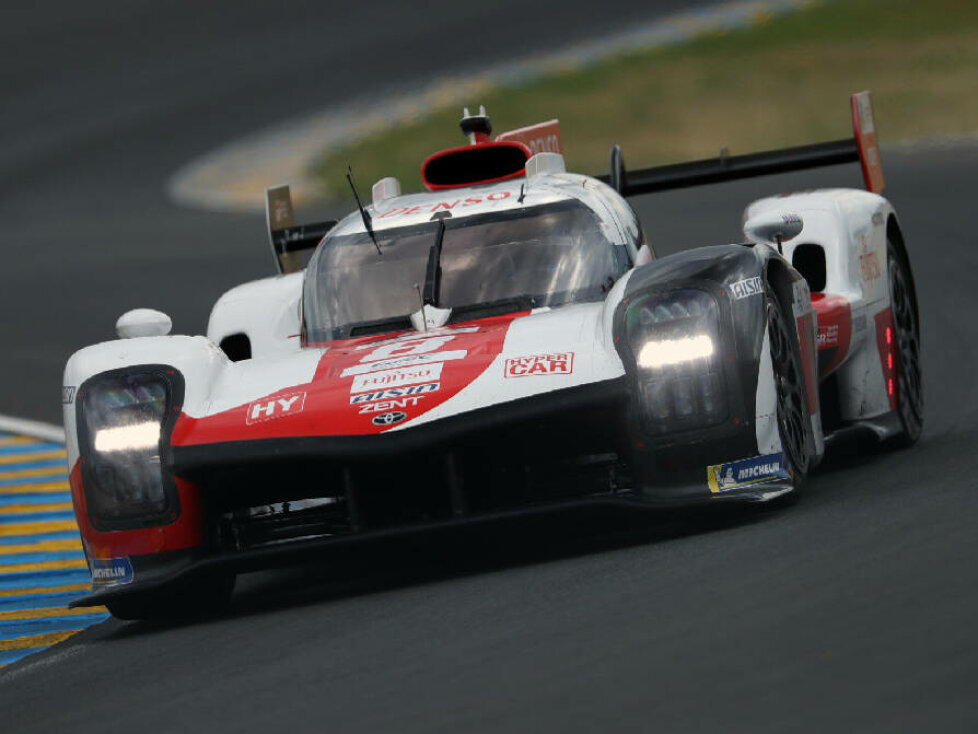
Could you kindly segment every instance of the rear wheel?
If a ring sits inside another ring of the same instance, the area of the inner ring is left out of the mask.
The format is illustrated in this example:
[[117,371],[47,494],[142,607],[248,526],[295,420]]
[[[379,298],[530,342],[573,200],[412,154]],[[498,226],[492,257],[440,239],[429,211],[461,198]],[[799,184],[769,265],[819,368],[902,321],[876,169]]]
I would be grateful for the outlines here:
[[892,440],[896,446],[910,446],[918,440],[922,430],[923,416],[923,390],[920,357],[920,333],[915,291],[907,262],[888,239],[888,280],[896,343],[898,390],[898,411],[902,432]]
[[189,619],[205,617],[216,614],[225,608],[230,600],[236,580],[232,573],[213,576],[208,576],[180,583],[157,591],[139,594],[107,602],[106,606],[114,617],[124,620],[174,619]]
[[810,460],[806,447],[806,423],[809,419],[806,403],[806,395],[797,330],[785,316],[786,311],[779,298],[769,289],[766,295],[766,309],[771,358],[777,397],[777,418],[785,463],[792,475],[796,486],[803,482],[809,470]]

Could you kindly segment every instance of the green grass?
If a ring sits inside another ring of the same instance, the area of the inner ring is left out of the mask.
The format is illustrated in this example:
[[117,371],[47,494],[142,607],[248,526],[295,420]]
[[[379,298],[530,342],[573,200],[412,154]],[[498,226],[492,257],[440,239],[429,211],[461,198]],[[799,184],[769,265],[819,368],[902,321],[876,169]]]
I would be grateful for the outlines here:
[[349,162],[365,185],[387,175],[398,176],[406,192],[421,189],[419,164],[431,152],[465,143],[457,125],[462,105],[486,104],[497,132],[559,117],[568,169],[586,172],[605,172],[612,143],[622,144],[627,163],[634,168],[716,155],[724,145],[734,154],[849,136],[848,94],[865,89],[872,89],[879,137],[883,143],[931,136],[978,133],[978,3],[973,0],[836,0],[768,20],[744,30],[700,37],[687,44],[625,56],[582,71],[560,72],[518,89],[489,88],[481,99],[464,99],[432,111],[428,117],[370,137],[344,149],[324,151],[312,169],[328,195],[346,195],[344,173]]

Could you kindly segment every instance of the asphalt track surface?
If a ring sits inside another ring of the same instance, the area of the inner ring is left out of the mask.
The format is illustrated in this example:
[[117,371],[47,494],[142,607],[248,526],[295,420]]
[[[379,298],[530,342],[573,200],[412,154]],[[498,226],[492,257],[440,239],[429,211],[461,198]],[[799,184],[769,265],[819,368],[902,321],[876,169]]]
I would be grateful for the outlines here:
[[[104,623],[0,675],[3,732],[117,732],[322,730],[351,731],[975,731],[976,713],[978,505],[978,403],[975,386],[978,245],[972,219],[978,146],[883,152],[889,196],[899,210],[915,268],[923,317],[927,422],[917,447],[887,454],[853,439],[837,445],[796,503],[762,511],[678,514],[567,516],[363,549],[310,567],[244,577],[227,616],[191,625]],[[58,370],[71,349],[110,334],[117,313],[136,304],[168,309],[180,331],[199,331],[220,288],[269,271],[260,218],[177,211],[162,196],[163,180],[176,166],[224,138],[355,91],[356,79],[323,76],[369,35],[377,49],[400,40],[397,76],[437,72],[441,55],[455,59],[467,48],[493,49],[484,32],[455,36],[479,9],[459,7],[430,24],[419,10],[405,11],[387,30],[374,32],[349,9],[307,10],[291,18],[258,5],[225,18],[214,2],[168,28],[151,3],[128,3],[111,24],[88,21],[93,6],[60,8],[61,25],[48,23],[40,11],[0,29],[4,51],[25,60],[19,78],[3,77],[0,129],[0,236],[4,245],[3,306],[0,412],[57,421]],[[735,238],[743,203],[779,189],[859,182],[855,170],[841,169],[661,195],[636,202],[660,253]],[[595,32],[587,7],[561,4],[550,43],[572,28]],[[377,80],[385,67],[361,49],[355,57],[366,66]],[[303,45],[334,37],[338,46],[315,54]],[[173,55],[174,37],[187,42],[186,52]],[[302,70],[301,60],[319,63],[315,72]],[[72,32],[86,22],[91,35]],[[32,46],[41,34],[46,53]]]

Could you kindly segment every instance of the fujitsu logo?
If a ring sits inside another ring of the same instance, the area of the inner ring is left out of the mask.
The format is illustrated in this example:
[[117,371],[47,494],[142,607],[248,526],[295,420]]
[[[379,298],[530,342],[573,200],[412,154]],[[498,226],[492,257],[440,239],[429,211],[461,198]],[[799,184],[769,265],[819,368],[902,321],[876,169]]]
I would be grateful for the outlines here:
[[302,392],[265,399],[251,403],[247,408],[246,423],[250,425],[259,422],[276,419],[290,415],[294,415],[303,411],[306,392]]

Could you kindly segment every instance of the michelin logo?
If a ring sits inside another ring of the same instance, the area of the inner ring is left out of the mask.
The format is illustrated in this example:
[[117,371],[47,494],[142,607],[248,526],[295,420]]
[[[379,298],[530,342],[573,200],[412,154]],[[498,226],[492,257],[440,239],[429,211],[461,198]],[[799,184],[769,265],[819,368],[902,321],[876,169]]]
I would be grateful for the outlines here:
[[776,453],[708,467],[708,482],[711,492],[720,493],[732,490],[780,480],[791,480],[791,475],[785,467],[783,453]]
[[757,295],[763,293],[763,280],[759,277],[753,277],[732,283],[729,286],[735,300],[743,299],[753,295]]
[[91,559],[91,569],[92,581],[96,586],[128,584],[132,582],[134,577],[132,565],[128,557],[103,559],[95,558]]

